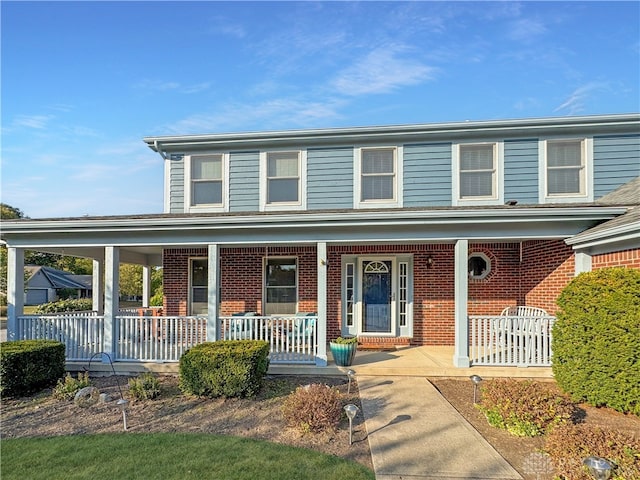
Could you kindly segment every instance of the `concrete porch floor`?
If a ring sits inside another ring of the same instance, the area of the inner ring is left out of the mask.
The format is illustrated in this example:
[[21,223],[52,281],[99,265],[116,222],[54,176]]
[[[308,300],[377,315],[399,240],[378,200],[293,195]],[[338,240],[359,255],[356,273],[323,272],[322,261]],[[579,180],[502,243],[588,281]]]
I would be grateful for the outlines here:
[[[450,377],[466,377],[475,374],[485,377],[542,378],[553,378],[551,367],[499,367],[473,366],[469,368],[455,368],[452,363],[454,348],[450,346],[422,346],[418,347],[405,347],[387,351],[358,350],[353,365],[349,367],[337,367],[328,351],[329,363],[325,368],[312,365],[295,365],[271,364],[268,374],[301,375],[345,375],[347,370],[352,369],[360,376],[379,376]],[[115,362],[114,367],[117,373],[137,374],[144,371],[149,371],[161,374],[178,374],[179,366],[177,362],[158,363],[154,362],[144,363]],[[110,364],[94,361],[91,366],[92,373],[108,375],[112,373]],[[71,371],[81,371],[87,367],[87,362],[67,362],[67,369]]]

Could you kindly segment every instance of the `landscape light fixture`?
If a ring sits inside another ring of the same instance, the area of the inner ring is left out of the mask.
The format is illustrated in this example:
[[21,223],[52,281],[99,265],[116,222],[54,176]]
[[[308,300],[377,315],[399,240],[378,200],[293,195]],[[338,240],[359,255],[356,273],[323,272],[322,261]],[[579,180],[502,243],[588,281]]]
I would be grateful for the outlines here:
[[352,423],[353,419],[356,415],[358,410],[357,406],[353,404],[348,404],[344,406],[344,408],[345,412],[349,420],[349,445],[353,444],[352,443]]
[[472,375],[469,377],[473,384],[474,384],[473,397],[473,401],[474,405],[476,403],[477,395],[477,391],[478,385],[484,380],[478,375]]
[[606,459],[594,456],[590,456],[583,460],[583,465],[587,467],[593,477],[597,480],[605,480],[609,479],[611,474],[612,468],[612,464]]
[[348,377],[348,395],[350,392],[351,382],[353,378],[354,378],[356,373],[354,370],[350,369],[346,371],[346,373]]
[[116,403],[116,404],[120,409],[122,411],[123,421],[123,426],[125,432],[127,429],[127,418],[126,413],[129,402],[127,399],[121,398]]

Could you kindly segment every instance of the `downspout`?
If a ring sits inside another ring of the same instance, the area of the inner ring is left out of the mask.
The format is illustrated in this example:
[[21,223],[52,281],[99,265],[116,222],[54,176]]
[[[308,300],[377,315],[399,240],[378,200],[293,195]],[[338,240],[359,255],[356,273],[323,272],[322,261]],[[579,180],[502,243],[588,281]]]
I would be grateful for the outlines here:
[[160,155],[164,161],[164,171],[163,194],[163,213],[170,213],[170,200],[169,196],[170,188],[170,166],[169,157],[162,149],[161,144],[158,140],[154,140],[154,148]]

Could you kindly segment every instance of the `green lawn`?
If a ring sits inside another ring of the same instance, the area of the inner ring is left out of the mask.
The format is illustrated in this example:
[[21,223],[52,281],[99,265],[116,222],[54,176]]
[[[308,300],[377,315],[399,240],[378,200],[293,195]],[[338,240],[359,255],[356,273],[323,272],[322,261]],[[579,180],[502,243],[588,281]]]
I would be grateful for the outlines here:
[[374,474],[362,465],[333,456],[326,455],[313,451],[243,438],[205,434],[121,434],[32,438],[2,439],[1,471],[3,480],[24,479],[38,480],[73,479],[168,479],[278,480],[332,479],[341,480],[374,479]]

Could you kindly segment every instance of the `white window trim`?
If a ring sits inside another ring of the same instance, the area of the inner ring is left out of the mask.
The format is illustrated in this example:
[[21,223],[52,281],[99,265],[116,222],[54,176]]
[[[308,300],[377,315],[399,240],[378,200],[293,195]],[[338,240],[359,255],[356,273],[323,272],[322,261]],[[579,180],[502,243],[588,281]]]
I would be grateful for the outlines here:
[[[229,154],[221,152],[198,152],[197,154],[187,155],[184,156],[184,213],[190,213],[229,212]],[[192,190],[191,167],[191,158],[194,156],[201,156],[203,155],[222,155],[223,184],[222,187],[222,204],[196,205],[191,205]]]
[[[454,143],[452,146],[452,206],[466,206],[477,205],[481,206],[492,205],[500,205],[504,204],[504,141],[492,141],[488,142],[476,142]],[[495,175],[495,187],[493,197],[480,197],[460,198],[460,146],[472,146],[474,145],[495,145],[495,166],[496,170]]]
[[475,276],[469,271],[469,280],[482,280],[486,278],[491,273],[492,269],[492,263],[490,258],[485,254],[481,252],[474,252],[469,254],[468,261],[474,257],[478,257],[482,258],[485,262],[487,266],[485,272],[480,275]]
[[[543,204],[548,203],[594,202],[593,173],[593,137],[572,138],[562,137],[548,137],[550,138],[540,139],[538,143],[539,169],[539,203]],[[561,194],[547,195],[547,141],[571,141],[582,141],[582,145],[584,160],[584,192],[579,194]]]
[[[358,147],[354,147],[354,208],[358,209],[379,208],[401,208],[403,204],[403,146],[379,145],[374,146]],[[369,149],[394,149],[395,172],[394,183],[394,194],[395,198],[391,200],[387,199],[383,200],[361,200],[361,193],[362,171],[361,166],[362,150]]]
[[[300,150],[294,149],[275,149],[260,152],[260,178],[259,205],[260,211],[278,211],[301,210],[306,210],[307,206],[307,149]],[[299,181],[298,202],[287,202],[267,203],[267,163],[268,153],[274,152],[298,152],[299,156]]]
[[[295,306],[296,313],[298,310],[300,291],[300,260],[298,256],[276,255],[270,255],[267,257],[263,257],[262,284],[262,304],[263,312],[266,312],[267,298],[267,290],[266,273],[268,260],[273,259],[288,259],[295,260],[296,266],[296,282],[295,286],[296,292]],[[287,316],[291,314],[283,314]],[[277,314],[272,316],[278,316]]]
[[[189,285],[188,290],[188,315],[195,315],[193,312],[193,306],[194,302],[193,295],[193,287],[194,289],[193,280],[193,262],[199,260],[203,260],[207,261],[207,257],[195,256],[197,257],[189,257],[188,262],[188,270],[189,268],[188,281]],[[204,286],[196,286],[201,288]]]

